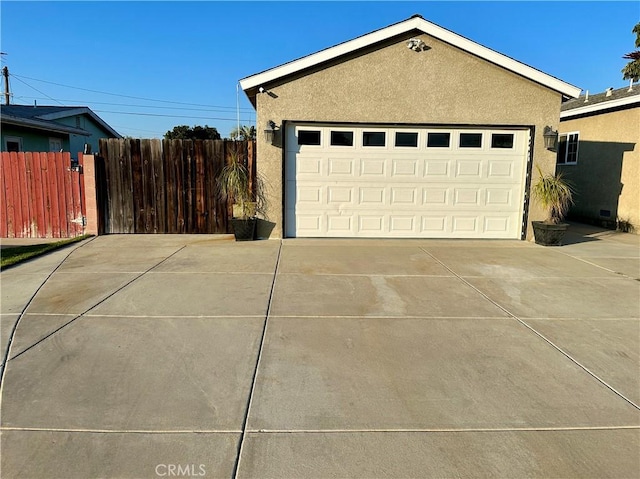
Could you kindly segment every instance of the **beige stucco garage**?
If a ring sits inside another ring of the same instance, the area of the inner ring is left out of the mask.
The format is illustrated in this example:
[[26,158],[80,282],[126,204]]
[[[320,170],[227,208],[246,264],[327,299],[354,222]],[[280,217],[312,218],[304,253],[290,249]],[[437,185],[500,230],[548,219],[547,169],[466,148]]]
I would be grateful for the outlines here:
[[[530,236],[530,220],[542,219],[543,213],[528,201],[528,191],[534,164],[549,172],[555,170],[555,153],[544,148],[543,131],[546,125],[558,130],[561,101],[579,96],[580,89],[469,40],[416,16],[404,21],[241,80],[241,86],[257,111],[257,138],[258,170],[265,180],[269,201],[268,220],[275,224],[270,237],[302,237],[523,238]],[[272,141],[262,132],[272,121],[276,126]]]

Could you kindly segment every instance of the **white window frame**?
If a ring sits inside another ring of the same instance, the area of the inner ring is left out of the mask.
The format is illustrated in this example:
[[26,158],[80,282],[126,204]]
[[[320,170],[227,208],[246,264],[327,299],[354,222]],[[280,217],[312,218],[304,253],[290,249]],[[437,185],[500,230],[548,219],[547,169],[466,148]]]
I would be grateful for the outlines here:
[[[556,161],[557,165],[577,165],[578,162],[580,138],[579,131],[573,131],[559,134],[558,139],[558,148]],[[571,136],[575,137],[575,154],[572,161],[568,161],[569,147],[571,142],[569,141]],[[564,155],[564,161],[560,162],[561,148],[560,150],[561,140],[564,136],[565,139],[563,157]]]
[[23,141],[21,137],[10,136],[6,136],[4,140],[4,151],[8,152],[9,151],[8,147],[8,143],[11,142],[18,143],[19,147],[19,152],[23,152]]

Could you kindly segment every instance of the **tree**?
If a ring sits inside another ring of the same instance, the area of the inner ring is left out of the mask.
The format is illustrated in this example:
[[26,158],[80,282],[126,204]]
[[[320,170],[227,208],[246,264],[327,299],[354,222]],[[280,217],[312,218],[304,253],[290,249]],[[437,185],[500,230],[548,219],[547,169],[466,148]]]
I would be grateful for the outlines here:
[[235,127],[231,130],[230,137],[233,140],[256,140],[256,129],[254,126],[242,125],[238,126],[240,127]]
[[[638,49],[623,56],[623,58],[631,60],[622,70],[624,80],[631,80],[634,82],[638,82],[640,79],[640,49]],[[640,48],[640,22],[633,27],[632,32],[636,34],[635,47]]]
[[173,127],[173,130],[167,131],[164,136],[165,139],[177,139],[200,140],[207,140],[205,139],[218,140],[222,138],[216,128],[205,125],[204,127],[198,126],[190,127],[186,125]]

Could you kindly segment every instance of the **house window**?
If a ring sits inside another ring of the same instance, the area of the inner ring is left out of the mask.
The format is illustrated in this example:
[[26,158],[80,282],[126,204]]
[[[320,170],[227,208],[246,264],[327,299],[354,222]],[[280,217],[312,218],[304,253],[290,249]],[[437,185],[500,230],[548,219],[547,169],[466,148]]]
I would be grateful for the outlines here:
[[450,145],[450,133],[446,132],[432,132],[428,133],[427,146],[429,148],[448,148]]
[[386,144],[386,136],[385,132],[368,132],[364,131],[363,134],[363,147],[384,147]]
[[557,156],[557,164],[577,164],[579,139],[579,132],[559,134]]
[[482,148],[482,133],[460,133],[460,142],[459,144],[460,148]]
[[63,149],[62,143],[62,139],[58,138],[54,138],[50,137],[49,140],[49,152],[61,152]]
[[418,143],[418,133],[408,132],[396,132],[395,137],[395,147],[417,147]]
[[331,131],[331,146],[353,146],[353,132],[349,131]]
[[321,145],[321,132],[318,130],[298,130],[298,145]]
[[498,149],[512,149],[514,144],[514,134],[492,134],[491,144],[491,148]]
[[19,152],[23,151],[22,138],[16,137],[7,136],[5,139],[5,151],[10,152]]

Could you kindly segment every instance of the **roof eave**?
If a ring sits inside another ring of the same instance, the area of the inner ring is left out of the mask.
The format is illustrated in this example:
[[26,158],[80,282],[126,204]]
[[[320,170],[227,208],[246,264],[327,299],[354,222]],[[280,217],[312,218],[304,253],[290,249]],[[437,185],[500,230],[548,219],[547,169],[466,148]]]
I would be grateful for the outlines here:
[[560,93],[569,98],[576,98],[580,95],[581,89],[565,82],[527,65],[472,41],[453,32],[418,17],[412,18],[307,56],[251,76],[240,79],[240,85],[251,99],[249,90],[328,61],[412,30],[418,30],[529,79]]
[[3,114],[1,119],[2,123],[30,128],[57,133],[74,134],[84,136],[91,136],[91,134],[85,130],[62,125],[46,120],[27,119]]

